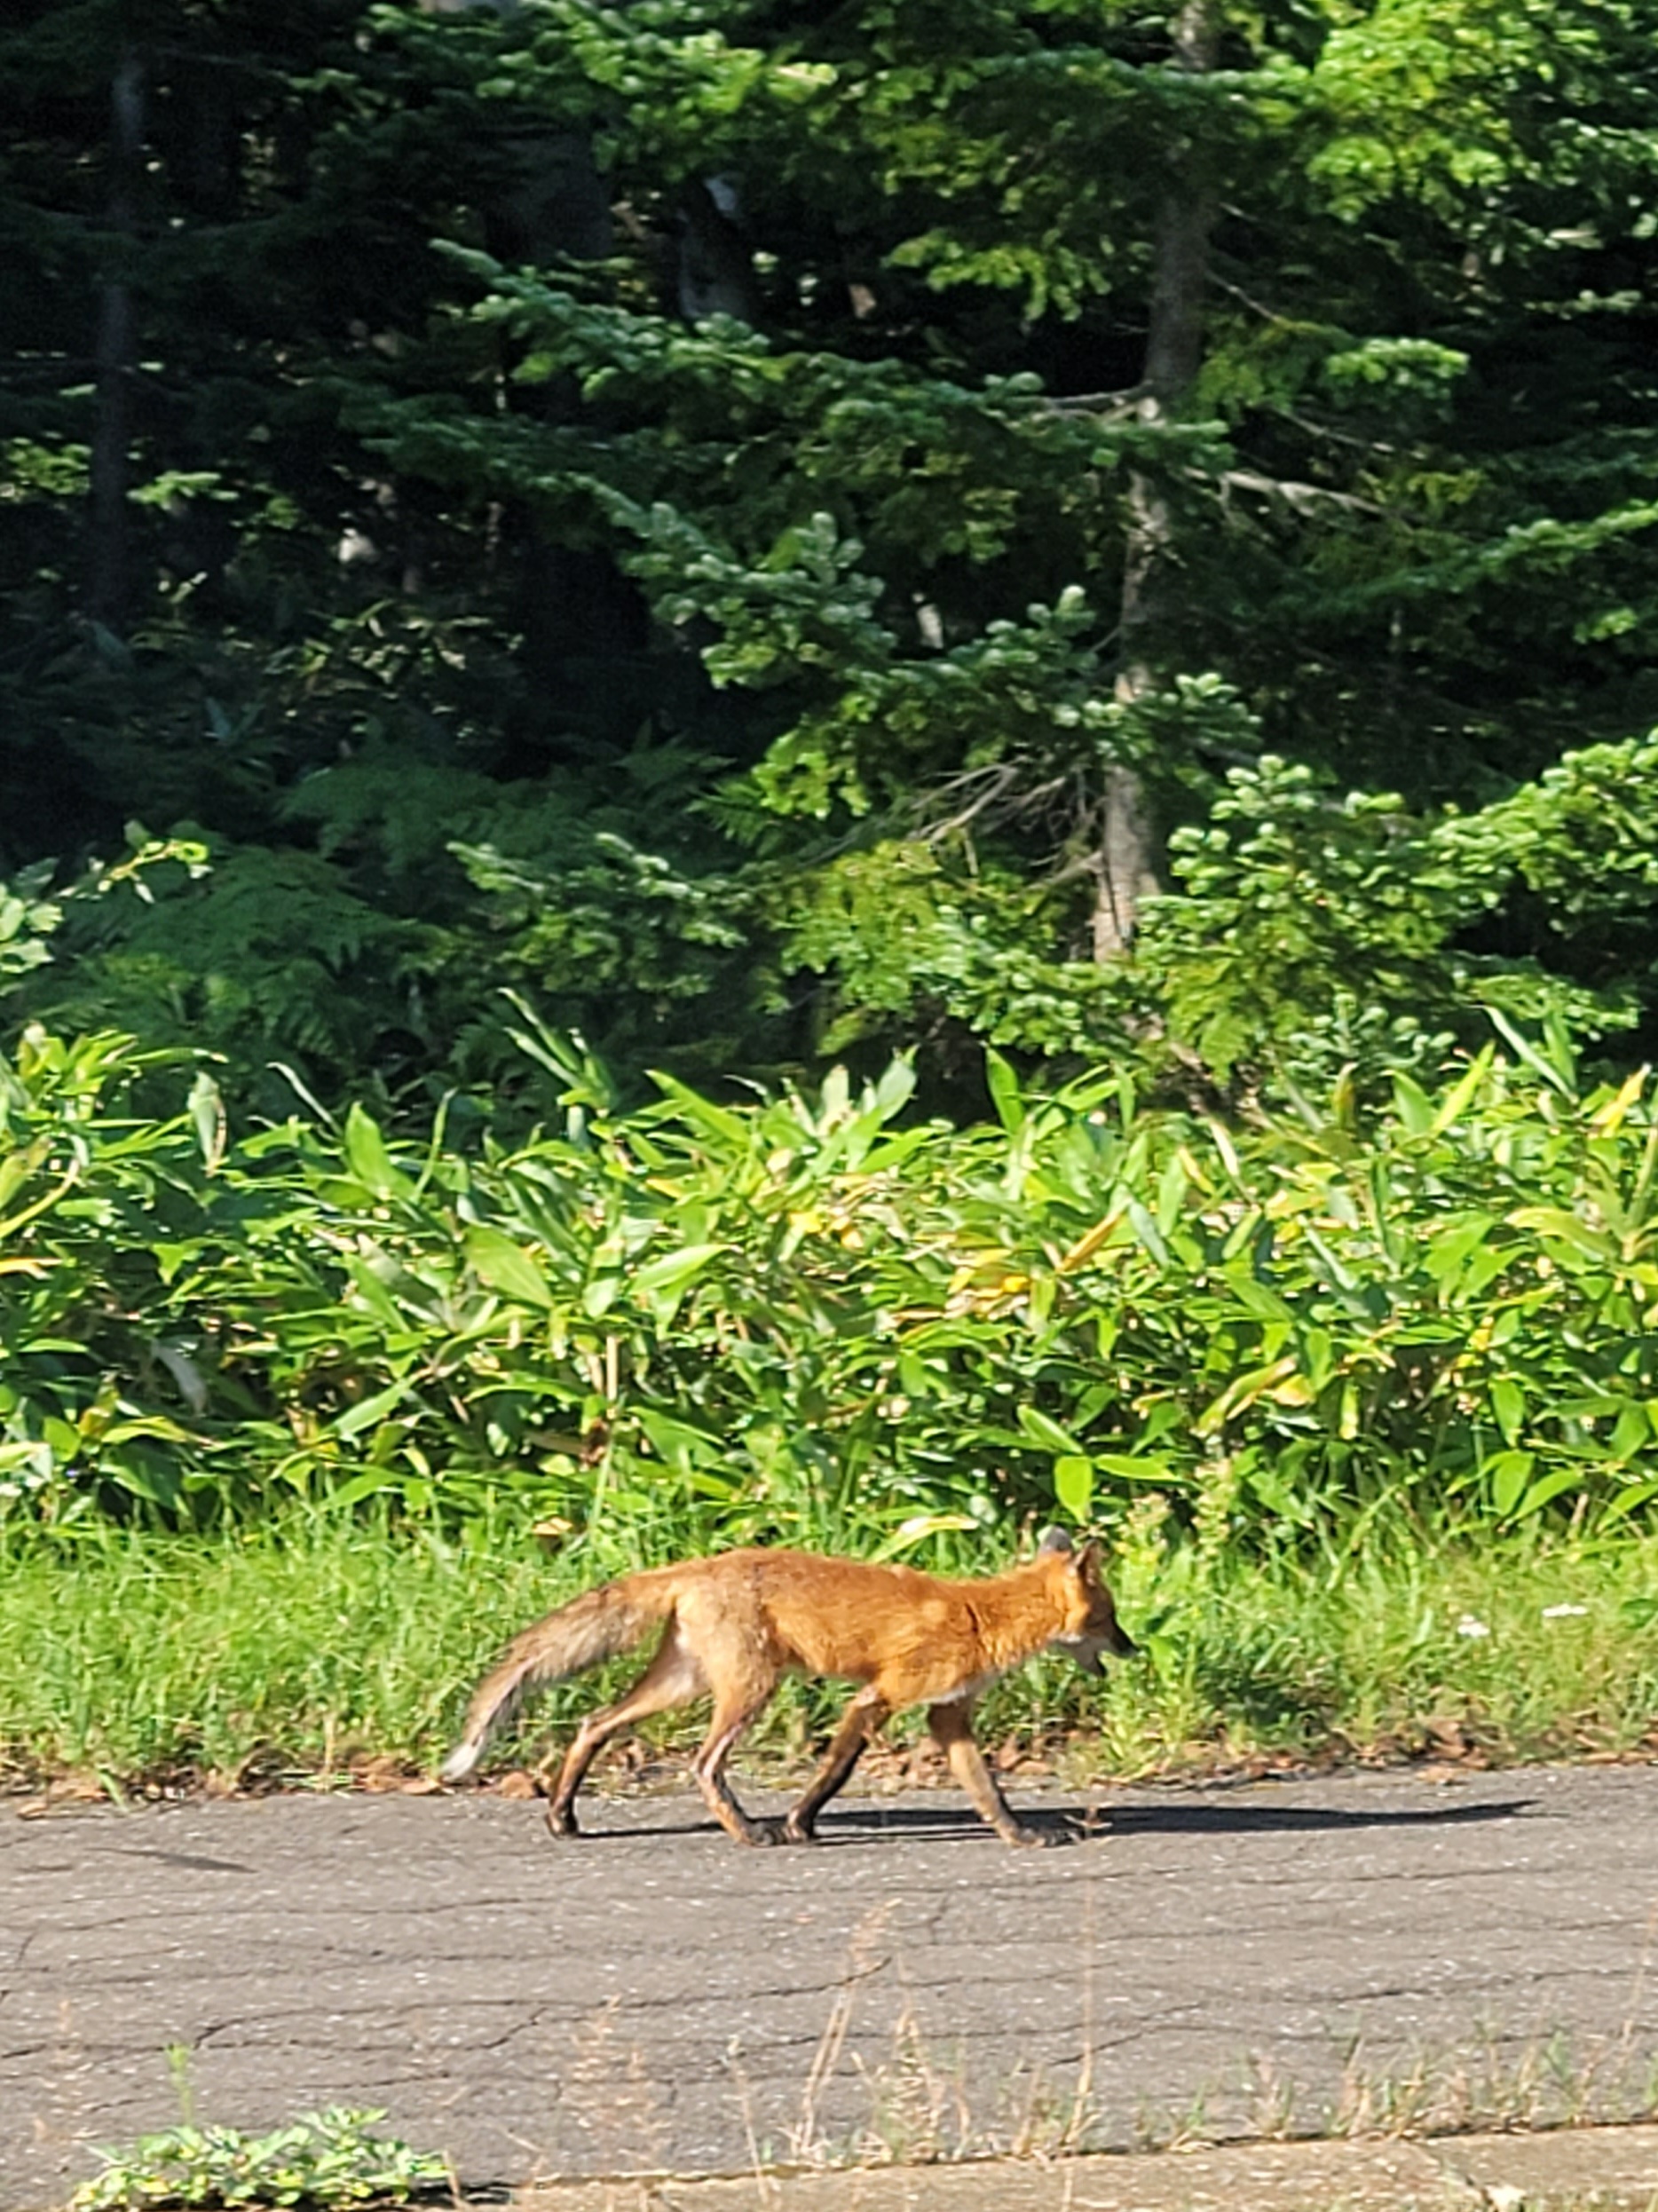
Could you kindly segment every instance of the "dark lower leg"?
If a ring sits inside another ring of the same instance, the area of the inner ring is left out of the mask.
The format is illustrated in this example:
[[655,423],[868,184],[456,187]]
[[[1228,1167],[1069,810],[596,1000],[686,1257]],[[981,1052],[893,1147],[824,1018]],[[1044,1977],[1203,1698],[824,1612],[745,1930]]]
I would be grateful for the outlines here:
[[546,1819],[550,1833],[565,1838],[580,1832],[574,1809],[574,1798],[596,1754],[623,1722],[614,1707],[584,1720],[565,1753],[557,1785],[548,1805]]
[[671,1632],[648,1668],[620,1701],[584,1720],[565,1755],[546,1816],[549,1832],[563,1838],[580,1832],[574,1811],[574,1798],[597,1752],[620,1731],[653,1713],[689,1702],[702,1691],[701,1680],[674,1644]]
[[782,1829],[786,1841],[809,1841],[819,1812],[847,1783],[865,1745],[880,1727],[891,1710],[885,1700],[865,1691],[851,1701],[817,1775],[787,1815]]
[[733,1793],[724,1771],[729,1757],[745,1730],[762,1710],[771,1693],[770,1687],[763,1695],[742,1707],[716,1710],[710,1730],[693,1764],[693,1771],[713,1816],[733,1839],[750,1845],[765,1845],[778,1842],[780,1831],[777,1823],[754,1820],[746,1813]]
[[1007,1805],[971,1734],[971,1707],[958,1703],[933,1705],[928,1716],[928,1729],[945,1753],[952,1776],[967,1794],[976,1810],[1005,1841],[1019,1845],[1041,1842],[1040,1833],[1022,1824]]

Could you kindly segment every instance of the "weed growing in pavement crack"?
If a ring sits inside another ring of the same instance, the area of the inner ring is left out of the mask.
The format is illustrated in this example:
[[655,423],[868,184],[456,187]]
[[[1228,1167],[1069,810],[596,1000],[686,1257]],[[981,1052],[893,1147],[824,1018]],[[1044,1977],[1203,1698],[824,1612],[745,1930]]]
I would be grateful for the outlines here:
[[1658,2057],[1636,2053],[1627,2025],[1622,2035],[1584,2042],[1562,2030],[1534,2037],[1512,2052],[1494,2029],[1485,2029],[1482,2047],[1473,2052],[1418,2053],[1403,2067],[1372,2073],[1356,2042],[1348,2053],[1337,2100],[1316,2132],[1332,2136],[1444,2136],[1478,2131],[1549,2129],[1650,2121],[1658,2111]]

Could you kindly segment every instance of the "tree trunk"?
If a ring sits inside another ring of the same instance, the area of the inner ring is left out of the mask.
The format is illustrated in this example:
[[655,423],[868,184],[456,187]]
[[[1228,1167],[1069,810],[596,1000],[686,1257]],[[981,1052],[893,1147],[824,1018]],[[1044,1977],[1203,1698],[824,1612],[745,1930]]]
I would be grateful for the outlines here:
[[[1153,221],[1153,278],[1140,416],[1149,423],[1166,422],[1180,411],[1201,367],[1209,243],[1217,209],[1216,196],[1196,151],[1188,144],[1172,150]],[[1128,518],[1120,612],[1121,658],[1116,689],[1117,699],[1129,703],[1150,691],[1156,680],[1149,656],[1170,621],[1174,588],[1172,556],[1172,520],[1166,502],[1152,478],[1136,470],[1128,480]],[[1152,865],[1152,832],[1138,778],[1128,767],[1117,763],[1107,770],[1093,932],[1094,957],[1101,961],[1120,955],[1132,941],[1141,900],[1158,888]],[[1217,0],[1188,0],[1172,21],[1173,67],[1188,74],[1207,73],[1215,67],[1220,27]]]
[[675,296],[681,315],[694,323],[716,314],[727,315],[756,327],[762,318],[751,252],[740,232],[738,195],[728,179],[691,179],[682,192],[676,225]]
[[129,49],[119,57],[112,81],[109,185],[106,212],[110,258],[99,288],[95,359],[95,423],[90,459],[89,529],[86,608],[92,619],[117,629],[126,618],[132,589],[129,502],[133,390],[137,349],[136,315],[127,263],[136,234],[144,139],[144,75],[138,54]]
[[1139,778],[1127,767],[1117,762],[1106,768],[1100,842],[1093,860],[1096,885],[1092,920],[1092,947],[1094,961],[1102,963],[1123,955],[1133,939],[1140,901],[1158,889],[1151,865],[1151,835]]

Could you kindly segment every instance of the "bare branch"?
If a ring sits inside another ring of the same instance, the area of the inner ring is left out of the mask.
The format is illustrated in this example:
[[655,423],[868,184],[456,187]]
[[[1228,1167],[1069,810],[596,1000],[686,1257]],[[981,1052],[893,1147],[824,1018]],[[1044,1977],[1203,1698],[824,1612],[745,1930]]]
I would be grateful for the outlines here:
[[1387,511],[1380,505],[1358,496],[1291,479],[1275,478],[1239,469],[1221,472],[1219,480],[1224,487],[1281,499],[1299,513],[1322,501],[1379,517]]
[[1005,820],[1040,810],[1064,788],[1067,778],[1062,775],[1021,791],[1018,787],[1021,770],[1018,762],[1003,762],[948,779],[916,802],[914,812],[921,814],[930,800],[951,800],[963,794],[971,794],[950,816],[921,823],[917,832],[925,843],[937,843],[993,814]]

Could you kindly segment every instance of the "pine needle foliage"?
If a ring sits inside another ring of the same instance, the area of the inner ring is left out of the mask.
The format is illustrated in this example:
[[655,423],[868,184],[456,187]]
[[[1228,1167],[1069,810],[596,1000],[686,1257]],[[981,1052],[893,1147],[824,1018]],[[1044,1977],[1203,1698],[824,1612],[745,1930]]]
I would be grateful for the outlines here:
[[[1310,7],[899,0],[871,15],[748,0],[421,11],[351,0],[158,0],[134,17],[94,0],[27,0],[0,37],[12,315],[0,422],[0,870],[44,897],[148,836],[200,843],[206,876],[154,874],[151,898],[65,906],[62,960],[24,977],[24,1015],[221,1052],[228,1091],[274,1112],[273,1058],[332,1108],[495,1085],[508,1066],[478,1009],[504,984],[641,1079],[657,1063],[701,1085],[916,1048],[930,1090],[971,1114],[986,1040],[1062,1079],[1105,1054],[1238,1098],[1322,1082],[1350,1056],[1370,1084],[1482,1037],[1483,1007],[1591,1035],[1651,1022],[1654,889],[1639,867],[1654,691],[1653,0],[1385,0]],[[1121,872],[1173,900],[1113,938],[1104,896]],[[1621,857],[1567,758],[1599,760],[1595,803],[1629,826]],[[1126,778],[1141,812],[1134,864],[1111,857]],[[1186,284],[1180,369],[1167,368],[1170,297]]]

